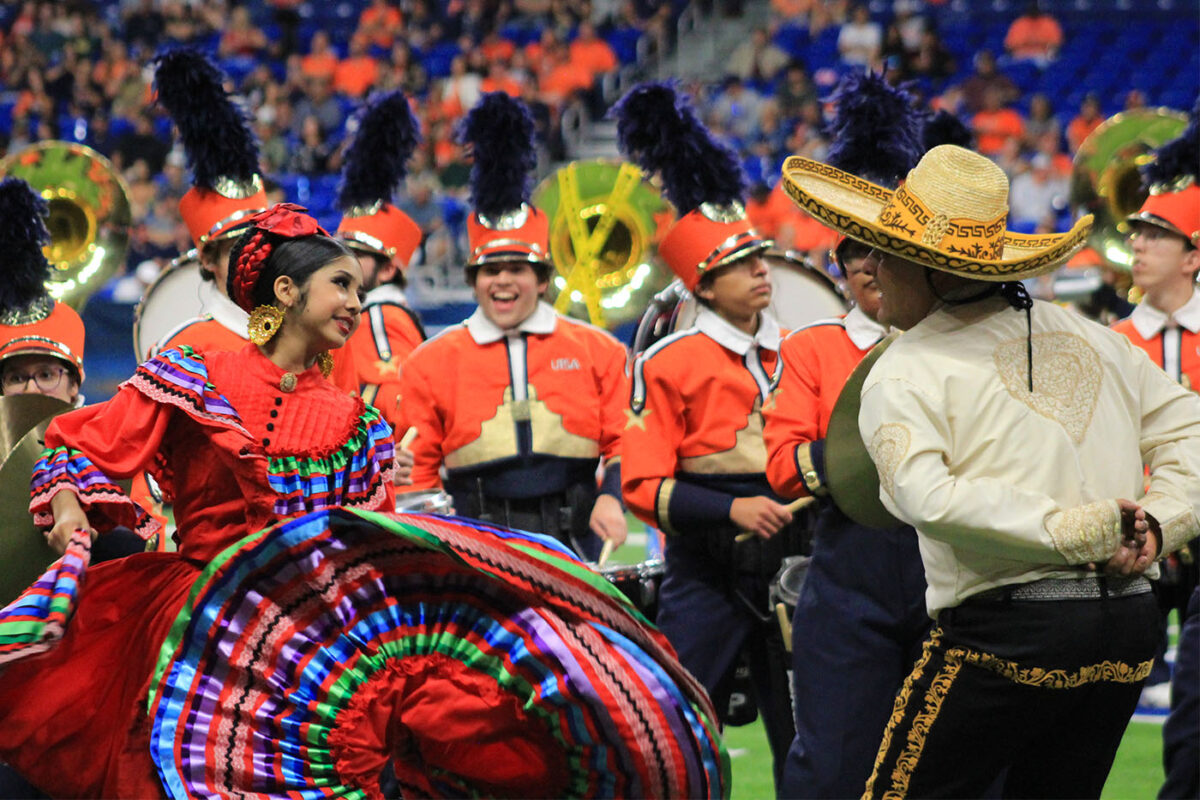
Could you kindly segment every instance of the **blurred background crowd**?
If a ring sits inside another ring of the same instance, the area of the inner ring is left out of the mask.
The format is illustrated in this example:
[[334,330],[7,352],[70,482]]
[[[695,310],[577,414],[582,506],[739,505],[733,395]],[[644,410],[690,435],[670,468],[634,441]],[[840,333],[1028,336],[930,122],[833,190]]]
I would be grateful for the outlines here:
[[821,158],[827,147],[828,95],[846,70],[871,68],[906,86],[930,108],[951,111],[973,131],[976,148],[1001,164],[1012,180],[1010,227],[1020,231],[1066,230],[1073,215],[1066,198],[1075,152],[1087,135],[1117,110],[1147,106],[1192,107],[1200,80],[1200,14],[1193,0],[909,0],[187,0],[27,0],[0,5],[0,143],[8,154],[50,138],[85,143],[110,158],[128,182],[135,221],[124,273],[103,295],[112,302],[134,304],[151,281],[189,244],[176,204],[190,184],[184,155],[173,139],[169,121],[153,101],[151,59],[162,48],[186,43],[212,53],[246,103],[260,142],[261,168],[278,196],[308,206],[325,224],[336,225],[335,195],[345,146],[354,132],[354,110],[371,91],[403,88],[413,102],[424,133],[399,204],[426,232],[409,281],[417,307],[435,305],[460,293],[467,168],[454,126],[483,92],[501,90],[526,100],[538,121],[543,176],[567,160],[616,154],[606,110],[626,88],[643,79],[677,77],[696,100],[710,126],[736,144],[753,187],[748,210],[760,230],[822,263],[832,234],[800,213],[777,187],[781,162],[792,153]]

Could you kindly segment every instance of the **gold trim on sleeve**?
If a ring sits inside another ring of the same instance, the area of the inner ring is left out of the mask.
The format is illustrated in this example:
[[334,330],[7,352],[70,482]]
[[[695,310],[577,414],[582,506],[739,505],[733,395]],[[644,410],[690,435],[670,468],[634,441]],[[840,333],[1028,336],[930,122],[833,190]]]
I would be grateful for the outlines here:
[[824,496],[828,494],[828,489],[821,480],[813,462],[811,452],[812,443],[802,443],[795,448],[794,455],[795,461],[799,469],[799,476],[809,493],[815,496]]
[[1044,526],[1055,548],[1066,560],[1068,564],[1082,564],[1107,560],[1115,551],[1121,540],[1121,513],[1115,500],[1102,500],[1048,515],[1044,521]]
[[676,484],[676,480],[672,478],[666,478],[661,481],[657,493],[655,507],[655,514],[658,528],[669,535],[677,535],[677,531],[670,525],[669,510],[670,500]]
[[885,423],[876,430],[867,447],[879,473],[880,484],[889,496],[894,497],[894,476],[897,468],[907,454],[911,443],[911,433],[907,426],[900,423]]

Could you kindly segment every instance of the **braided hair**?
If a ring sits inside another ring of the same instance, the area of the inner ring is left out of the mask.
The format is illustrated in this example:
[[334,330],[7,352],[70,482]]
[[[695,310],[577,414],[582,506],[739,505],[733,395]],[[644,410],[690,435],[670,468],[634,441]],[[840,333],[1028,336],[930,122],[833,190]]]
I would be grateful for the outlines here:
[[344,257],[354,258],[352,252],[341,242],[323,233],[294,237],[283,236],[257,227],[251,227],[244,232],[235,245],[230,257],[230,267],[227,279],[228,296],[247,312],[258,306],[275,303],[274,283],[278,277],[287,276],[303,289],[313,273],[336,259]]

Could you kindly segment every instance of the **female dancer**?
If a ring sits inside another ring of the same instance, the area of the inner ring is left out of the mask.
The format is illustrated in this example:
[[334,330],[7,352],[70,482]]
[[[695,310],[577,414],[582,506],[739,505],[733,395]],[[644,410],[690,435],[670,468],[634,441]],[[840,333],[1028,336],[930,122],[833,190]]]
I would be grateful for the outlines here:
[[[232,354],[169,350],[142,365],[111,401],[59,417],[46,434],[47,449],[34,475],[32,511],[68,549],[37,585],[0,613],[0,751],[0,757],[51,795],[128,797],[213,795],[380,794],[379,774],[390,761],[405,795],[686,796],[727,794],[728,761],[716,738],[710,704],[658,635],[606,584],[551,541],[456,520],[370,513],[393,508],[391,433],[373,409],[335,389],[320,373],[328,350],[343,345],[359,320],[361,275],[357,260],[297,207],[283,204],[256,215],[231,256],[229,296],[251,313],[251,345]],[[119,523],[149,529],[113,481],[148,467],[174,496],[179,552],[142,554],[88,569],[89,533]]]

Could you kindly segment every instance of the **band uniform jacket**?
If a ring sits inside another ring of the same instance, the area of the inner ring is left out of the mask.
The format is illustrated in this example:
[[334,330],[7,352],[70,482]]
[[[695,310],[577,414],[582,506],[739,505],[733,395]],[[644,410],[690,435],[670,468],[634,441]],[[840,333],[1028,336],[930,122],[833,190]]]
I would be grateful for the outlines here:
[[633,369],[633,386],[625,433],[622,469],[624,496],[628,507],[642,520],[670,535],[727,525],[733,499],[766,493],[762,409],[780,376],[780,327],[765,313],[754,337],[739,331],[709,308],[701,307],[695,326],[662,339],[638,358]]
[[885,334],[885,328],[872,320],[857,307],[842,317],[815,322],[792,333],[783,340],[780,351],[784,369],[778,386],[764,408],[765,427],[764,436],[767,452],[767,476],[773,489],[783,497],[792,498],[813,494],[820,496],[827,493],[824,483],[824,439],[834,406],[849,375],[865,355]]
[[490,495],[515,498],[541,496],[563,489],[567,473],[590,469],[592,475],[602,458],[606,471],[603,491],[619,495],[619,469],[628,385],[626,349],[607,331],[561,316],[544,302],[514,331],[501,331],[478,310],[466,321],[446,330],[418,347],[402,367],[398,430],[418,429],[410,449],[413,453],[412,488],[416,490],[439,487],[439,468],[446,468],[447,484],[477,475],[487,475]]
[[[415,312],[408,306],[402,290],[393,284],[385,284],[370,291],[367,295],[359,326],[346,346],[349,351],[356,370],[360,393],[365,402],[375,407],[391,425],[397,425],[400,366],[413,350],[427,338]],[[398,429],[397,437],[403,436],[403,429]]]
[[1113,329],[1129,338],[1133,344],[1146,352],[1152,361],[1187,388],[1200,393],[1200,291],[1193,291],[1192,298],[1172,315],[1168,315],[1144,301],[1137,306],[1129,317],[1114,324]]

